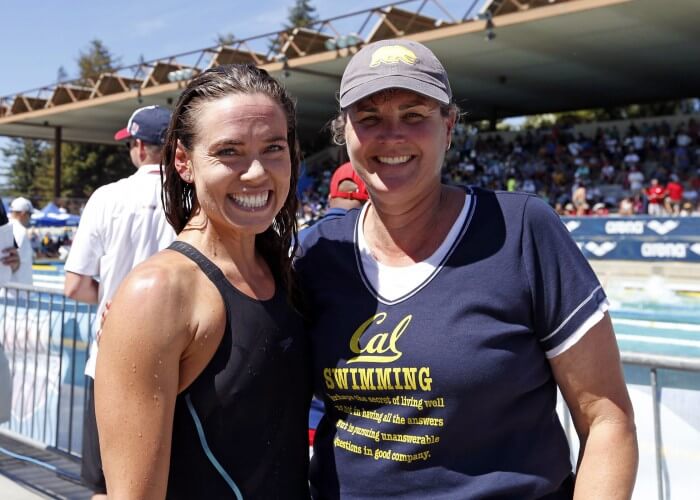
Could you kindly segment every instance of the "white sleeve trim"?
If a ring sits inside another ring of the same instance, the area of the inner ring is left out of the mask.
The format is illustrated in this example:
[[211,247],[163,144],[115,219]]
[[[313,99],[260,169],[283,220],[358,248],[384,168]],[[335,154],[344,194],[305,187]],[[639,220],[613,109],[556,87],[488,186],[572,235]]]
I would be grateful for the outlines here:
[[588,303],[602,287],[602,285],[598,285],[590,294],[590,295],[577,306],[562,322],[553,332],[540,340],[541,343],[549,339],[558,333],[578,311]]
[[609,301],[606,299],[601,302],[596,310],[581,324],[577,330],[560,344],[551,350],[545,352],[546,357],[549,359],[556,357],[566,351],[578,342],[588,332],[598,323],[603,319],[605,312],[607,312],[609,308]]

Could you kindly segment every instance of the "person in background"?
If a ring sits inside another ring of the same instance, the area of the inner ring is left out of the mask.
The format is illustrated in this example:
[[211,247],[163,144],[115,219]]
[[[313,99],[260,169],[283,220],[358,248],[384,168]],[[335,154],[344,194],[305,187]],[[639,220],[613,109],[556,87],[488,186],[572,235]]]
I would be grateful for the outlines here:
[[664,186],[660,184],[658,178],[652,178],[649,186],[645,191],[648,203],[647,207],[648,215],[657,217],[665,215],[664,206],[664,202],[666,195],[666,190]]
[[[311,226],[344,216],[349,210],[358,209],[368,200],[369,196],[365,184],[355,171],[350,161],[346,162],[336,169],[330,179],[328,208],[322,217],[299,232],[299,239],[301,243],[307,234],[308,236]],[[316,398],[312,398],[309,416],[309,443],[312,447],[317,426],[323,414],[323,403]]]
[[666,191],[667,195],[665,199],[665,209],[669,215],[678,216],[680,215],[681,207],[683,200],[684,188],[677,174],[672,173],[669,181],[666,186]]
[[[115,133],[115,140],[125,142],[136,172],[127,178],[98,188],[89,199],[85,207],[65,265],[64,295],[77,300],[98,305],[96,318],[100,318],[124,278],[137,264],[170,244],[176,235],[167,221],[160,202],[161,188],[160,166],[162,146],[171,114],[167,108],[147,105],[133,112],[125,128]],[[81,474],[84,482],[95,494],[92,499],[105,498],[106,487],[101,458],[99,438],[95,419],[94,386],[95,365],[97,354],[97,338],[92,344],[85,372],[89,377],[87,404],[84,417]]]
[[598,216],[608,216],[609,214],[609,210],[605,203],[601,202],[599,202],[593,205],[593,206],[591,215]]
[[[437,498],[561,499],[582,498],[629,499],[633,490],[638,456],[633,414],[603,288],[556,213],[543,201],[532,195],[442,184],[442,168],[458,113],[443,65],[428,48],[414,41],[391,39],[365,45],[350,60],[340,83],[340,111],[332,126],[336,141],[345,143],[351,163],[368,188],[370,198],[363,208],[311,228],[296,261],[308,303],[315,393],[326,405],[316,433],[309,479],[314,499]],[[558,386],[568,406],[582,446],[574,474],[567,440],[555,411]]]
[[633,200],[629,197],[625,197],[619,202],[618,209],[618,215],[623,216],[631,216],[636,214],[634,205]]
[[3,254],[2,263],[11,267],[12,271],[10,282],[25,285],[32,285],[33,281],[32,272],[33,252],[28,233],[32,214],[34,209],[31,202],[27,199],[22,197],[17,197],[10,203],[9,221],[12,226],[15,245],[17,246],[4,249]]
[[345,215],[348,210],[359,208],[368,200],[368,194],[364,183],[354,170],[350,162],[346,162],[338,167],[333,173],[330,179],[329,184],[328,207],[321,217],[308,223],[299,233],[300,240],[308,233],[308,228],[319,222],[326,220],[330,220]]

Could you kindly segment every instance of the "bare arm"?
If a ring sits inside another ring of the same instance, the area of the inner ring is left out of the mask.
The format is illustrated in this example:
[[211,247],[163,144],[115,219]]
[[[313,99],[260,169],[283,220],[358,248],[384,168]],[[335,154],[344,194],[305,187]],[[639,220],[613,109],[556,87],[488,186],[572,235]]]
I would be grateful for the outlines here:
[[170,456],[174,409],[179,383],[180,357],[190,341],[182,310],[188,300],[177,287],[177,275],[166,268],[156,268],[145,266],[132,272],[117,293],[105,321],[97,364],[95,387],[96,411],[103,464],[110,499],[163,499],[166,493]]
[[609,499],[629,499],[632,494],[638,463],[638,451],[632,406],[623,377],[618,349],[609,315],[606,313],[604,318],[589,331],[579,342],[562,354],[550,360],[555,378],[568,405],[581,443],[574,499],[604,498]]
[[89,276],[78,274],[68,271],[65,273],[64,292],[66,296],[75,300],[92,304],[97,304],[98,300],[98,282]]

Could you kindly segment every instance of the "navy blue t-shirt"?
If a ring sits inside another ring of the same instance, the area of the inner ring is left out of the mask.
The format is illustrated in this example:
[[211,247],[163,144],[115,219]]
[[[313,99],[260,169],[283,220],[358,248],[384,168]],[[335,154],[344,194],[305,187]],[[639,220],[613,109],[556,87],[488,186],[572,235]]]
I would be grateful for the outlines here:
[[520,193],[500,193],[468,188],[472,203],[459,237],[435,272],[412,292],[394,301],[381,298],[363,273],[355,239],[360,211],[314,226],[305,240],[297,266],[311,305],[315,392],[325,403],[326,413],[317,429],[310,478],[315,498],[361,498],[502,499],[571,498],[572,470],[567,442],[555,411],[556,388],[546,354],[554,355],[588,318],[595,314],[606,298],[597,279],[556,214],[541,199]]

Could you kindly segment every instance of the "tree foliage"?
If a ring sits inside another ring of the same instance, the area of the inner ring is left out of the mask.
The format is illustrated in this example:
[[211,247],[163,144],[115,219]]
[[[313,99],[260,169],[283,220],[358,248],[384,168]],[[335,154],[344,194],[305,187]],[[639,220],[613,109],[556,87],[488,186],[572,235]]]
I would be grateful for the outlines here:
[[236,36],[231,32],[226,33],[218,33],[215,39],[215,43],[220,46],[231,45],[236,41]]
[[[287,21],[283,25],[284,30],[291,30],[297,27],[308,27],[318,20],[318,16],[316,13],[316,8],[312,6],[310,0],[295,0],[293,6],[288,9]],[[274,55],[280,51],[281,45],[279,38],[276,38],[271,40],[268,47],[271,54]]]
[[12,138],[6,146],[0,149],[5,160],[9,161],[9,168],[7,174],[7,187],[4,193],[13,197],[21,195],[34,200],[45,198],[42,187],[37,184],[37,180],[50,174],[51,157],[48,144],[44,141],[27,139]]
[[132,174],[134,170],[126,149],[110,145],[71,143],[64,143],[62,147],[62,183],[61,196],[68,198],[88,198],[94,190],[101,186]]
[[291,29],[297,27],[307,27],[317,21],[318,21],[318,16],[316,13],[316,8],[312,6],[310,0],[295,0],[294,5],[289,8],[287,22],[284,28]]
[[622,120],[670,115],[680,112],[683,105],[683,101],[664,101],[654,103],[634,104],[623,106],[589,109],[528,116],[523,124],[523,128],[537,128],[545,126],[569,126],[578,124]]
[[84,51],[80,52],[77,61],[80,79],[86,84],[99,78],[100,74],[114,71],[119,64],[119,59],[112,55],[106,46],[98,39],[94,39],[89,42],[88,48]]
[[[112,145],[107,145],[76,143],[63,143],[61,149],[62,156],[61,187],[60,196],[64,198],[88,198],[97,187],[133,173],[134,168],[125,148]],[[7,194],[14,196],[20,195],[29,197],[38,205],[54,200],[54,165],[55,145],[50,142],[26,139],[14,139],[1,151],[9,164],[7,175]],[[100,40],[92,40],[85,51],[81,51],[77,62],[81,81],[95,80],[102,72],[115,70],[119,62]],[[65,70],[60,66],[57,77],[64,80]]]

